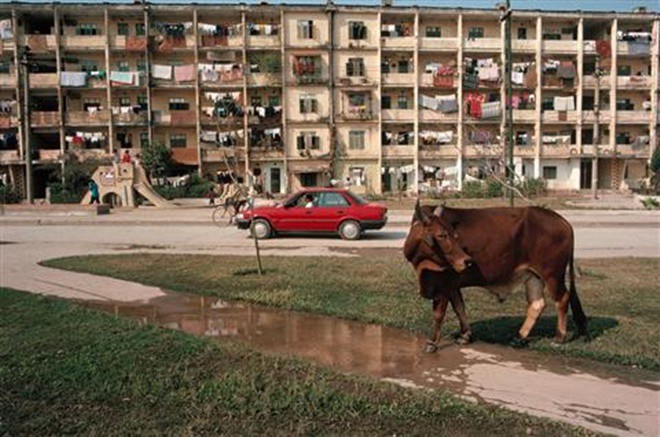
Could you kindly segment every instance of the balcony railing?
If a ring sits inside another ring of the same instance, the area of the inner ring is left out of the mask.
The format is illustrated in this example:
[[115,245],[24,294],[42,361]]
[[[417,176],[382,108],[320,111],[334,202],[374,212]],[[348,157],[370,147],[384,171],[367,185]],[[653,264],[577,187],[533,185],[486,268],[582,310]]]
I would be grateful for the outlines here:
[[0,87],[3,88],[11,88],[16,87],[17,83],[17,76],[14,74],[0,74]]
[[354,107],[347,107],[342,110],[340,116],[345,120],[372,120],[374,116],[371,110],[366,108]]
[[583,87],[591,89],[596,87],[596,83],[599,82],[599,87],[602,89],[606,89],[610,88],[610,82],[611,84],[610,76],[608,75],[597,77],[593,75],[586,75],[582,77]]
[[57,161],[60,159],[61,153],[59,149],[54,150],[50,149],[38,149],[36,155],[37,155],[37,159],[41,161]]
[[542,45],[542,49],[543,53],[548,54],[577,54],[578,42],[575,40],[543,40]]
[[48,34],[46,35],[24,35],[23,40],[23,44],[30,47],[31,52],[41,52],[48,51],[56,49],[56,35],[52,34]]
[[577,111],[557,111],[551,110],[549,111],[544,111],[542,114],[542,122],[547,123],[557,122],[560,123],[575,123],[577,120]]
[[[591,110],[585,110],[587,111],[582,111],[582,115],[583,123],[596,123],[596,115],[595,111]],[[598,123],[610,123],[611,115],[609,109],[600,109],[598,116]]]
[[5,164],[15,163],[20,161],[18,150],[0,150],[0,163]]
[[652,121],[652,111],[640,111],[636,110],[630,111],[621,110],[616,112],[616,123],[633,123],[647,124]]
[[419,157],[421,159],[453,158],[459,156],[459,151],[458,146],[454,143],[450,143],[452,144],[448,144],[425,146],[420,146]]
[[110,111],[106,110],[98,110],[94,112],[84,111],[67,111],[65,114],[65,122],[69,125],[88,126],[97,125],[107,125],[110,118]]
[[[127,112],[122,112],[120,108],[114,108],[113,107],[113,119],[116,125],[142,125],[146,123],[148,119],[147,111],[141,111],[135,114],[132,110]],[[115,112],[114,109],[118,109]]]
[[546,144],[542,146],[542,157],[570,157],[570,149],[573,148],[577,149],[577,146],[573,145],[557,144],[559,145],[550,145]]
[[30,88],[57,88],[59,82],[58,73],[30,73],[29,76]]
[[535,152],[535,147],[532,145],[528,145],[524,146],[514,146],[514,156],[519,157],[531,157],[535,156],[536,150]]
[[536,111],[532,109],[513,109],[513,119],[514,123],[534,122],[536,119]]
[[414,49],[416,42],[416,38],[411,36],[407,37],[382,37],[381,39],[382,43],[381,47],[384,49],[396,48],[399,49]]
[[154,124],[162,126],[192,126],[196,124],[196,111],[192,110],[170,111],[155,110],[152,117]]
[[246,75],[247,81],[248,86],[281,86],[281,73],[250,73]]
[[413,85],[415,80],[415,76],[413,72],[407,73],[397,73],[394,72],[390,73],[384,73],[382,76],[382,85],[409,85],[407,86]]
[[450,113],[446,113],[429,109],[421,109],[419,112],[419,122],[439,122],[456,123],[458,120],[458,116],[457,112]]
[[474,52],[498,52],[502,50],[503,46],[503,40],[500,38],[478,38],[476,39],[464,39],[464,49]]
[[65,48],[71,50],[81,49],[84,50],[101,50],[105,48],[106,42],[106,35],[73,35],[71,36],[62,36],[62,43]]
[[235,116],[220,117],[218,116],[210,116],[206,114],[202,114],[200,121],[203,125],[208,126],[236,127],[243,125],[243,117]]
[[617,155],[622,155],[627,157],[646,158],[650,156],[650,144],[639,144],[641,145],[633,144],[616,144],[616,151]]
[[535,39],[531,40],[527,40],[513,39],[512,42],[512,50],[516,52],[527,52],[531,53],[536,51],[536,46],[537,42]]
[[410,158],[414,157],[415,153],[415,145],[382,145],[382,153],[384,158]]
[[466,144],[464,147],[464,156],[471,158],[490,158],[497,157],[502,155],[502,150],[499,146],[499,144],[492,145],[490,144],[481,145],[477,144]]
[[[245,155],[245,151],[244,147],[240,146],[236,146],[232,147],[215,149],[202,149],[202,160],[206,162],[224,162],[229,157],[234,157],[238,159],[242,159]],[[240,142],[241,146],[243,143],[242,138]]]
[[382,119],[386,121],[410,121],[414,119],[414,109],[382,109],[381,112]]
[[1,115],[0,113],[0,129],[4,128],[4,129],[17,127],[18,125],[18,116],[15,114],[2,113]]
[[329,80],[321,74],[306,74],[304,75],[294,75],[294,83],[297,85],[303,85],[324,84]]
[[622,89],[650,89],[652,82],[652,78],[648,76],[618,76],[617,79],[617,88]]
[[32,127],[55,127],[59,126],[60,119],[59,112],[55,111],[35,111],[30,113],[30,123]]
[[447,86],[440,86],[436,85],[437,81],[434,80],[434,75],[431,73],[422,73],[420,76],[420,86],[425,87],[451,88],[454,88],[458,86],[458,78],[454,77],[448,77],[448,80],[451,79],[451,86],[449,86],[449,82],[447,82]]
[[279,47],[281,44],[280,35],[273,35],[269,36],[265,35],[255,35],[253,36],[247,36],[247,45],[250,47],[262,47],[266,48],[275,47]]
[[458,38],[433,38],[422,37],[420,40],[420,48],[423,49],[437,51],[455,51],[458,47]]

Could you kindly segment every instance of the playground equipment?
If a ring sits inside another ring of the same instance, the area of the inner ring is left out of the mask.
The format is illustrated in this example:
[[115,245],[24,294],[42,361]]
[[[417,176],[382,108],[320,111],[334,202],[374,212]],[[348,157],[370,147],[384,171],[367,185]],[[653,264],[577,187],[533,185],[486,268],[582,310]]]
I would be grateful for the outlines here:
[[[109,204],[112,206],[136,206],[137,197],[135,192],[139,193],[155,206],[160,207],[175,207],[173,203],[167,200],[157,193],[149,182],[143,167],[139,165],[131,163],[118,164],[99,166],[92,177],[99,187],[99,194],[101,202]],[[91,197],[91,193],[87,192],[81,203],[86,204],[90,202]]]

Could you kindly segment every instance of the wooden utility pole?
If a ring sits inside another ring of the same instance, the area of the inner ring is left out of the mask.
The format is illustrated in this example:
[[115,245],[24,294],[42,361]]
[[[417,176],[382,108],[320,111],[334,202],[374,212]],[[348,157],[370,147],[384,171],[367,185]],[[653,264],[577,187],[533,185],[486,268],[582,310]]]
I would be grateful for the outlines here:
[[[263,275],[262,265],[260,256],[260,252],[258,240],[253,224],[254,224],[254,219],[252,220],[251,231],[255,247],[257,262],[257,269],[259,276]],[[250,197],[248,200],[250,207],[251,212],[254,208],[254,197]]]
[[505,154],[506,160],[506,175],[509,186],[507,191],[509,202],[509,206],[514,207],[514,194],[515,172],[513,160],[514,147],[512,100],[513,95],[511,73],[512,75],[512,52],[511,17],[510,0],[506,0],[505,8],[502,12],[500,20],[505,22],[505,102],[506,146]]
[[600,57],[596,55],[594,75],[596,79],[595,83],[594,100],[594,109],[593,142],[592,176],[592,193],[594,199],[598,199],[598,168],[599,146],[600,139],[599,128],[600,100],[600,80],[601,76],[600,65]]

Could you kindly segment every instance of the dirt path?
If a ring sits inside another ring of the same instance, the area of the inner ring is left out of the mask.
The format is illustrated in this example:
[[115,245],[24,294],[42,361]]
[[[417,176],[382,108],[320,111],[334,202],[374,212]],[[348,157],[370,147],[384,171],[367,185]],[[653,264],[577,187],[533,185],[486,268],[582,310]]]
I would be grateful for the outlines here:
[[431,389],[447,389],[467,399],[501,405],[514,410],[568,422],[608,434],[654,436],[658,434],[658,402],[660,385],[656,374],[533,352],[479,343],[469,347],[460,347],[448,342],[435,354],[422,354],[420,338],[411,333],[375,325],[369,325],[327,317],[231,303],[215,298],[167,294],[142,304],[86,301],[84,304],[101,310],[205,337],[241,340],[266,353],[298,356],[346,372],[368,375],[408,387]]

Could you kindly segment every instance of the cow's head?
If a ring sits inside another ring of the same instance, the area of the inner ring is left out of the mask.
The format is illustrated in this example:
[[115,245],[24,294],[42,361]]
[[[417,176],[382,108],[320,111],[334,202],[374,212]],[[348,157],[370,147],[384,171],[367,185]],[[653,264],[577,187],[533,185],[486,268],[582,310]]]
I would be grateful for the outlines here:
[[435,293],[423,284],[429,284],[429,276],[437,275],[452,267],[458,274],[462,272],[473,264],[473,260],[461,247],[458,241],[458,235],[451,225],[442,220],[442,208],[438,207],[431,213],[424,211],[417,200],[412,226],[404,247],[404,253],[406,257],[416,268],[420,281],[420,293],[425,297],[432,298]]

